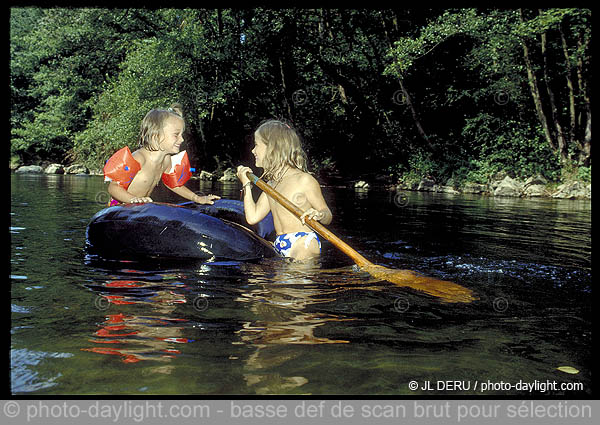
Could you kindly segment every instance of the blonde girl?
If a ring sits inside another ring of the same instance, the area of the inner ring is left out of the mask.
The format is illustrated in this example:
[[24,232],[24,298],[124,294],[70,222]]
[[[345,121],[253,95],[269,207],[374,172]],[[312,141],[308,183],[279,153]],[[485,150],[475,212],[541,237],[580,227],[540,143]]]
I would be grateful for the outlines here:
[[203,204],[212,204],[214,199],[220,199],[215,195],[199,196],[183,185],[191,176],[189,160],[185,151],[179,151],[184,140],[183,135],[185,124],[180,104],[175,104],[167,109],[153,109],[147,113],[142,121],[138,140],[139,148],[132,154],[127,146],[115,153],[107,162],[104,168],[105,180],[110,181],[108,191],[112,197],[109,205],[114,205],[118,203],[135,203],[152,202],[150,195],[161,179],[169,189],[186,199]]
[[307,159],[298,134],[289,124],[279,120],[267,120],[259,125],[254,134],[254,145],[253,152],[256,167],[263,168],[262,178],[269,184],[304,212],[300,220],[264,193],[259,196],[258,201],[254,202],[250,188],[251,184],[246,174],[252,168],[239,166],[237,170],[237,175],[242,184],[245,216],[249,224],[256,224],[272,211],[277,237],[274,246],[282,256],[302,260],[319,256],[321,249],[321,243],[317,234],[304,224],[305,217],[309,217],[328,225],[332,220],[332,214],[323,197],[319,183],[307,170]]

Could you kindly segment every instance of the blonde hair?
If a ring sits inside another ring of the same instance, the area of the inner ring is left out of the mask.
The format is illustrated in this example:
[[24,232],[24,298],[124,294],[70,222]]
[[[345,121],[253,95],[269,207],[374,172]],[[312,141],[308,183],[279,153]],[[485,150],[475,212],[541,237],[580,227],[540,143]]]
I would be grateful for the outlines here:
[[156,142],[154,140],[160,140],[166,120],[174,115],[183,121],[183,114],[181,104],[175,103],[166,109],[153,109],[148,112],[142,121],[140,127],[140,131],[138,139],[138,145],[141,147],[151,151],[156,151],[161,150],[160,145],[160,141]]
[[296,131],[288,124],[279,120],[269,119],[260,123],[255,132],[263,140],[267,147],[263,164],[265,173],[261,176],[265,181],[281,179],[286,165],[296,168],[304,172],[308,172],[307,167],[307,159],[306,154],[303,149],[300,137]]

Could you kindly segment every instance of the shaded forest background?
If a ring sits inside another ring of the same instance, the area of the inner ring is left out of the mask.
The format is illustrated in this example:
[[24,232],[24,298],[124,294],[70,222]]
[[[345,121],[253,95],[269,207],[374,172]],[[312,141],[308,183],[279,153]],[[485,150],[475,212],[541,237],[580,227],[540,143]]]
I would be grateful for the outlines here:
[[99,170],[112,153],[126,144],[135,149],[140,120],[150,109],[182,103],[186,120],[186,148],[196,169],[219,172],[227,167],[250,162],[251,135],[256,125],[265,118],[276,117],[292,121],[303,135],[312,170],[322,176],[373,179],[393,182],[430,176],[439,181],[484,183],[501,169],[522,178],[539,174],[554,182],[570,177],[591,180],[591,11],[587,9],[500,10],[482,9],[361,10],[301,9],[156,9],[28,8],[10,10],[10,65],[11,127],[10,154],[12,163],[78,162]]

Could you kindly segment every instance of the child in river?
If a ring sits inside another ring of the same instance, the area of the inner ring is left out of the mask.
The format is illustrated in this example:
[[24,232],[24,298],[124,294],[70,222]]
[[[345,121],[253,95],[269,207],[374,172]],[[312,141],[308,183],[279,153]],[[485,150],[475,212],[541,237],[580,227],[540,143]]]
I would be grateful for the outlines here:
[[167,109],[153,109],[145,115],[140,127],[140,133],[138,141],[140,148],[132,154],[127,146],[116,152],[107,162],[104,168],[105,181],[110,181],[108,191],[112,198],[108,205],[115,205],[119,203],[137,203],[152,202],[150,195],[162,177],[163,182],[170,190],[187,199],[202,204],[213,204],[213,200],[220,198],[214,195],[199,196],[183,185],[191,176],[189,160],[185,151],[180,151],[180,147],[184,140],[183,133],[185,126],[180,105],[175,104]]
[[308,259],[320,255],[321,243],[317,234],[304,224],[304,220],[308,217],[319,221],[324,224],[329,224],[332,220],[332,214],[323,197],[320,186],[316,179],[308,173],[306,166],[307,160],[297,132],[288,124],[278,120],[267,120],[258,126],[254,134],[255,147],[251,150],[255,158],[255,165],[264,169],[262,177],[271,186],[305,212],[299,219],[263,192],[255,203],[250,189],[251,183],[246,175],[248,171],[253,172],[249,167],[238,166],[237,175],[242,184],[245,216],[249,224],[255,224],[272,212],[276,234],[275,247],[282,256],[300,260]]

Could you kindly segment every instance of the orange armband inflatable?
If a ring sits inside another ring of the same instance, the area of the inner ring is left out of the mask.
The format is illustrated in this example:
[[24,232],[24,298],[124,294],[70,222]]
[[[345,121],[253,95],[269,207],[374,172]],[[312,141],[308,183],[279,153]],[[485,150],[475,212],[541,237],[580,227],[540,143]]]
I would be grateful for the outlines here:
[[191,171],[189,159],[186,151],[185,150],[171,157],[171,166],[170,171],[162,174],[162,180],[164,184],[171,188],[179,187],[185,184],[190,178],[192,174]]
[[106,163],[103,169],[104,175],[105,176],[104,181],[115,181],[124,188],[127,189],[133,179],[141,168],[140,164],[134,159],[130,151],[129,147],[125,146],[113,154]]

